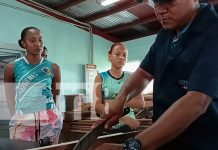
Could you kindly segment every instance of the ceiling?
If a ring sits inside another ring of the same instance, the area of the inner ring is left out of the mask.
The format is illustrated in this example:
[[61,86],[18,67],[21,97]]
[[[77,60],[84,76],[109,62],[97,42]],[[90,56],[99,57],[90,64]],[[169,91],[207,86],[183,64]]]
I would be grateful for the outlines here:
[[[160,30],[161,26],[154,13],[153,9],[147,4],[147,0],[121,0],[111,5],[105,6],[100,5],[100,0],[16,0],[30,6],[59,19],[80,25],[80,21],[92,26],[93,33],[114,42],[121,41],[126,41],[135,39],[155,34]],[[199,0],[202,2],[210,2],[214,4],[217,9],[218,7],[218,0]],[[47,10],[46,8],[50,8],[55,11],[52,12]],[[53,12],[58,12],[65,15],[60,15]],[[41,7],[45,5],[47,7]]]

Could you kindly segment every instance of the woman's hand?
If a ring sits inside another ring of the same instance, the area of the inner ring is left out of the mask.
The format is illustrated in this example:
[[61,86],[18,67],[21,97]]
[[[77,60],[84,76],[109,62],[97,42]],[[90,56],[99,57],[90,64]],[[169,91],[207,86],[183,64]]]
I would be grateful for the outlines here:
[[138,119],[131,118],[128,116],[122,116],[124,117],[120,118],[120,121],[125,124],[129,126],[130,128],[134,130],[138,128],[140,124],[140,121],[136,120]]

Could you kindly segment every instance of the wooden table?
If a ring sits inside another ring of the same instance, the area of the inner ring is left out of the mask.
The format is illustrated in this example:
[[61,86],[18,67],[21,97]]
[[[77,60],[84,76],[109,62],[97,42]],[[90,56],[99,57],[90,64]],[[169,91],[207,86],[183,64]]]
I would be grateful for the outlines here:
[[[93,144],[90,146],[88,150],[94,150],[99,146],[104,143],[120,143],[124,142],[124,140],[130,137],[132,137],[138,134],[141,131],[131,131],[133,132],[123,133],[117,133],[108,135],[104,135],[97,138],[97,140],[95,140]],[[67,142],[59,144],[42,147],[30,149],[33,150],[72,150],[74,146],[75,146],[79,139],[78,140]]]
[[24,150],[32,148],[36,148],[39,147],[39,144],[36,142],[23,141],[19,140],[14,140],[6,138],[0,138],[0,150]]

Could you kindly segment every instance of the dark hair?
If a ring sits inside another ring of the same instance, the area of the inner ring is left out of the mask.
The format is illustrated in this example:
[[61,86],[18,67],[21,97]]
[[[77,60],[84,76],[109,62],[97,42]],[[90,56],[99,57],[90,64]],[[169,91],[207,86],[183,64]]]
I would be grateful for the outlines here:
[[20,47],[24,48],[22,44],[22,41],[24,41],[24,39],[26,35],[26,34],[29,30],[33,29],[37,30],[41,32],[38,28],[34,27],[27,27],[23,29],[21,33],[21,39],[18,40],[18,43]]
[[108,54],[111,54],[114,47],[118,45],[124,46],[125,48],[125,45],[121,42],[116,42],[115,44],[114,42],[108,52]]
[[48,51],[46,47],[44,46],[43,50],[46,51]]

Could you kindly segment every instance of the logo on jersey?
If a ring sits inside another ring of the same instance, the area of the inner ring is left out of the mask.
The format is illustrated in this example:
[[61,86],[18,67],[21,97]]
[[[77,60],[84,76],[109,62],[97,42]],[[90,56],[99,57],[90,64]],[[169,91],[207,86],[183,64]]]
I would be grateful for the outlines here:
[[42,72],[47,74],[48,75],[52,74],[51,73],[51,70],[47,67],[43,67],[42,70]]

